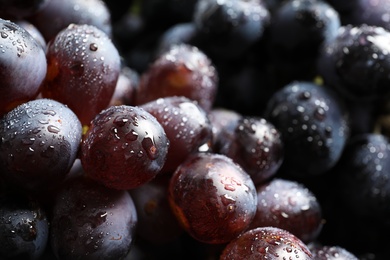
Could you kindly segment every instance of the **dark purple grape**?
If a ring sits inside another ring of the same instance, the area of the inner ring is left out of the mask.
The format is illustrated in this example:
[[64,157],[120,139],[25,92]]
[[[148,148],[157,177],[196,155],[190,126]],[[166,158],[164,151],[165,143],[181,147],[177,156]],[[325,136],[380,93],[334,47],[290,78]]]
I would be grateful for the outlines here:
[[88,178],[79,177],[68,182],[58,193],[53,210],[51,221],[51,226],[50,241],[52,249],[57,259],[121,259],[125,257],[131,248],[135,233],[135,229],[137,224],[137,213],[132,199],[127,191],[112,190],[100,185]]
[[390,215],[390,161],[388,160],[390,155],[390,144],[388,138],[380,134],[367,133],[365,134],[357,135],[351,139],[346,148],[340,161],[337,178],[339,182],[339,199],[347,209],[357,217],[370,217],[382,221],[387,219]]
[[271,226],[283,229],[293,234],[306,243],[314,241],[321,232],[324,222],[322,215],[322,209],[320,203],[312,192],[305,186],[295,181],[277,178],[275,178],[267,182],[257,186],[257,193],[258,203],[256,215],[251,224],[250,229],[254,228]]
[[40,45],[24,28],[13,22],[6,20],[0,19],[0,77],[1,81],[0,92],[0,115],[4,114],[22,103],[29,101],[37,97],[39,93],[41,84],[45,77],[47,69],[47,63],[44,51]]
[[170,175],[163,175],[137,188],[131,190],[130,192],[137,210],[138,221],[136,234],[143,239],[154,245],[167,245],[171,243],[181,235],[183,231],[177,219],[174,215],[168,201],[168,188],[170,179]]
[[274,176],[283,162],[284,150],[280,132],[269,122],[263,118],[257,117],[250,117],[244,116],[238,121],[231,140],[227,140],[220,148],[218,152],[227,156],[234,160],[237,163],[250,175],[254,183],[257,184],[262,183]]
[[171,178],[169,186],[169,200],[172,208],[181,225],[193,238],[204,243],[213,244],[223,244],[230,241],[247,229],[253,218],[256,212],[257,200],[255,186],[249,175],[239,166],[229,158],[223,155],[208,153],[199,153],[191,156],[179,166]]
[[390,32],[381,27],[371,26],[363,24],[357,26],[347,25],[340,28],[336,37],[331,41],[326,42],[320,52],[317,65],[319,73],[327,86],[331,87],[346,98],[358,101],[365,101],[374,102],[389,96],[389,81],[388,73],[390,70],[390,54],[388,46],[386,42],[390,41]]
[[142,108],[123,105],[121,106],[112,106],[102,111],[94,118],[88,131],[85,135],[81,147],[80,158],[86,175],[110,188],[127,190],[135,188],[153,179],[161,170],[166,160],[169,146],[169,141],[161,124],[157,121],[155,117]]
[[296,259],[306,260],[315,259],[307,246],[298,238],[289,232],[275,227],[261,227],[249,230],[239,236],[228,244],[223,251],[220,257],[220,260],[229,260],[227,259],[235,260],[258,259],[269,259],[273,260]]
[[103,31],[92,25],[84,24],[71,24],[57,34],[53,40],[48,43],[46,54],[48,65],[48,71],[42,89],[42,96],[48,98],[54,99],[67,105],[74,111],[79,118],[83,126],[88,126],[91,120],[102,110],[108,106],[115,89],[121,69],[121,60],[117,49],[108,36]]
[[350,133],[348,115],[344,104],[340,98],[329,88],[309,82],[293,82],[276,92],[271,98],[268,103],[265,118],[275,126],[281,133],[284,146],[284,159],[282,167],[288,175],[306,177],[322,174],[334,167],[341,155]]
[[314,257],[314,259],[319,260],[357,260],[360,258],[358,258],[353,254],[344,248],[339,246],[328,246],[312,243],[308,245],[308,246]]
[[390,8],[390,3],[386,0],[363,0],[337,1],[341,3],[336,3],[337,0],[333,0],[329,2],[334,2],[333,5],[341,11],[344,25],[351,24],[357,26],[364,24],[374,26],[382,27],[387,30],[390,30],[390,16],[389,12]]
[[45,211],[37,201],[27,197],[23,194],[6,193],[2,192],[0,196],[0,241],[1,245],[0,250],[0,259],[40,259],[44,252],[48,243],[49,229],[49,223]]
[[339,16],[332,6],[326,2],[321,0],[288,0],[281,3],[273,13],[268,32],[268,37],[266,39],[270,57],[270,64],[272,64],[276,79],[281,84],[287,84],[294,80],[312,80],[317,74],[316,63],[320,48],[324,42],[328,41],[336,37],[338,30],[341,25]]
[[320,0],[289,0],[283,2],[277,9],[273,15],[269,30],[270,51],[272,51],[273,59],[290,60],[294,60],[297,62],[303,59],[315,59],[322,43],[330,40],[336,37],[340,24],[339,14],[327,2]]
[[191,154],[203,150],[209,146],[211,146],[212,140],[212,128],[206,112],[198,103],[183,96],[172,96],[158,99],[144,104],[141,107],[153,115],[162,126],[170,142],[167,159],[161,172],[170,174],[174,172],[179,165]]
[[229,0],[225,1],[213,0],[198,0],[193,15],[193,20],[199,32],[207,39],[200,48],[213,57],[224,60],[234,59],[239,57],[245,53],[263,37],[264,32],[270,21],[270,14],[261,1],[255,0],[244,1],[238,0]]
[[2,176],[8,181],[17,187],[37,192],[45,191],[54,188],[63,181],[73,164],[77,156],[79,145],[81,141],[82,131],[81,124],[76,115],[66,106],[56,101],[48,99],[37,99],[23,104],[10,111],[0,119],[0,134],[1,138],[0,147],[0,171]]
[[192,100],[196,100],[204,110],[209,111],[213,105],[218,87],[218,75],[214,66],[208,56],[199,49],[193,46],[185,44],[173,45],[168,51],[158,57],[150,66],[148,70],[142,73],[139,88],[137,94],[137,104],[140,105],[161,98],[171,96],[184,96]]
[[28,18],[38,29],[42,34],[47,42],[56,36],[59,32],[67,27],[71,24],[80,24],[78,25],[86,24],[94,26],[106,34],[111,38],[112,32],[111,15],[107,6],[103,0],[69,0],[65,1],[61,0],[48,0],[47,4],[33,15]]

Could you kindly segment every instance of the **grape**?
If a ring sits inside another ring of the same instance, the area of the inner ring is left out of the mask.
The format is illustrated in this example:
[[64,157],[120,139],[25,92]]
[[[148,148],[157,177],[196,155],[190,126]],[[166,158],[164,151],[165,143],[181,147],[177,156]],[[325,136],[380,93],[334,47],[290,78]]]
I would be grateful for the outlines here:
[[277,178],[274,178],[268,182],[257,186],[257,193],[258,203],[256,215],[249,228],[266,227],[271,226],[280,228],[290,232],[306,243],[313,241],[318,237],[323,225],[322,211],[320,203],[312,192],[303,185],[295,181]]
[[169,145],[169,141],[161,124],[157,121],[155,117],[142,108],[123,105],[121,106],[112,106],[101,112],[94,118],[88,131],[85,135],[80,148],[80,159],[87,176],[88,176],[110,188],[127,190],[135,188],[153,179],[161,170],[166,160]]
[[358,258],[354,255],[344,248],[339,246],[328,246],[313,244],[309,244],[308,246],[313,255],[315,259],[322,260],[335,260],[339,259],[348,260],[358,260]]
[[137,94],[137,104],[141,105],[147,102],[160,98],[170,96],[184,96],[190,99],[197,101],[202,108],[207,111],[212,107],[216,94],[218,82],[218,75],[210,59],[202,51],[195,47],[185,44],[180,44],[173,46],[156,60],[151,65],[148,70],[142,73],[139,88]]
[[81,124],[76,115],[66,106],[54,100],[46,99],[37,99],[25,103],[12,110],[0,119],[0,134],[1,138],[0,147],[0,171],[2,176],[10,183],[17,187],[36,192],[46,191],[49,189],[53,189],[64,180],[68,172],[72,166],[77,156],[79,145],[81,141],[82,129]]
[[282,163],[284,155],[284,149],[280,133],[273,125],[263,118],[257,117],[244,117],[239,119],[234,130],[234,134],[230,140],[225,140],[226,142],[221,147],[218,152],[231,158],[243,168],[251,177],[254,183],[257,184],[261,183],[269,179],[275,175]]
[[215,244],[221,244],[229,242],[246,229],[252,221],[256,211],[257,201],[255,186],[249,175],[229,158],[223,155],[208,153],[199,153],[191,156],[179,166],[171,178],[168,190],[169,193],[168,198],[174,213],[185,230],[194,238],[204,243]]
[[340,160],[338,181],[340,186],[339,193],[340,199],[345,207],[347,207],[353,215],[360,216],[373,217],[379,220],[385,220],[390,214],[390,190],[389,171],[387,170],[390,165],[388,159],[390,155],[390,145],[387,137],[379,134],[369,133],[358,135],[351,139],[345,149],[343,156]]
[[42,96],[48,98],[54,99],[67,105],[74,111],[79,118],[82,124],[88,126],[91,120],[102,110],[108,106],[114,92],[121,68],[120,57],[116,48],[106,34],[95,26],[83,24],[82,25],[72,24],[56,35],[54,39],[48,43],[46,54],[48,62],[48,72],[45,80],[43,83]]
[[51,226],[50,240],[52,249],[57,259],[119,259],[124,258],[129,251],[131,247],[137,223],[137,213],[131,195],[126,191],[112,190],[100,185],[88,178],[82,176],[68,182],[58,193],[50,222]]
[[162,126],[170,142],[167,158],[166,162],[161,172],[170,174],[191,154],[206,148],[211,145],[212,139],[212,128],[206,112],[194,101],[182,96],[173,96],[162,98],[143,104],[141,107],[153,115]]
[[44,252],[48,242],[49,230],[49,223],[45,212],[36,200],[28,197],[25,194],[7,193],[2,192],[0,196],[0,244],[1,242],[0,255],[0,259],[40,259]]
[[349,137],[350,132],[349,127],[348,113],[342,100],[329,88],[310,82],[298,82],[291,83],[274,93],[274,94],[268,102],[266,111],[264,117],[276,127],[281,133],[285,151],[283,165],[280,167],[285,169],[288,176],[310,176],[322,174],[334,167],[341,156],[344,147]]
[[10,111],[18,105],[31,100],[38,96],[40,90],[40,86],[45,77],[47,69],[46,59],[44,51],[37,41],[22,27],[11,21],[4,20],[0,18],[0,69],[0,76],[1,80],[0,93],[0,115]]
[[65,1],[61,0],[47,0],[48,3],[41,8],[31,16],[29,16],[29,20],[35,25],[42,34],[47,42],[53,39],[59,32],[67,27],[71,24],[86,24],[94,26],[106,34],[111,37],[112,32],[111,15],[107,6],[102,0],[69,0]]
[[303,260],[315,259],[307,246],[299,239],[288,231],[273,227],[261,227],[253,229],[247,231],[228,244],[223,251],[220,258],[222,260],[232,259],[236,260],[247,259],[305,259]]
[[274,65],[275,73],[281,83],[279,84],[287,84],[294,80],[311,80],[317,75],[316,64],[319,51],[322,44],[335,38],[341,25],[339,16],[332,6],[321,0],[289,0],[283,2],[277,7],[272,16],[272,21],[269,27],[269,37],[266,39],[268,46],[270,58],[270,63]]
[[270,14],[261,1],[253,0],[248,1],[232,0],[221,1],[217,0],[198,0],[193,15],[193,20],[200,33],[208,40],[199,47],[213,57],[217,57],[220,59],[236,59],[246,52],[256,43],[262,38],[265,28],[270,22]]
[[361,102],[375,102],[389,95],[388,87],[389,55],[388,44],[382,44],[390,39],[390,32],[381,27],[371,26],[363,24],[358,26],[346,25],[339,29],[336,38],[330,41],[326,42],[320,52],[317,64],[319,73],[323,79],[326,85],[330,86],[343,96],[349,99]]

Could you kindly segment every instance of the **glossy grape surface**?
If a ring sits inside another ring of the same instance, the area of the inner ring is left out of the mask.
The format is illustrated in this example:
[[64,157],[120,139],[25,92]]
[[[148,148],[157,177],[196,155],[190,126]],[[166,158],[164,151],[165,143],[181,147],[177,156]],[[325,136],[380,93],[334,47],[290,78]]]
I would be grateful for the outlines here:
[[72,166],[76,158],[81,140],[82,130],[81,124],[76,115],[66,106],[54,100],[46,99],[37,99],[25,103],[12,110],[0,119],[0,134],[1,138],[0,147],[0,171],[2,176],[9,182],[17,187],[31,191],[40,192],[55,188],[59,184],[64,180],[68,172]]
[[255,188],[254,184],[249,175],[229,158],[223,155],[208,153],[199,153],[190,157],[178,167],[171,179],[169,186],[169,199],[173,210],[179,221],[185,230],[193,237],[202,242],[212,244],[221,244],[229,242],[246,229],[251,222],[256,212],[257,200]]
[[285,155],[283,163],[281,167],[285,169],[289,175],[301,176],[316,175],[323,173],[335,166],[341,155],[349,135],[349,121],[347,112],[345,106],[340,97],[328,88],[311,82],[292,82],[276,92],[274,94],[268,102],[265,114],[265,118],[273,124],[281,133],[285,151]]
[[71,181],[59,191],[53,211],[51,221],[51,227],[50,240],[52,249],[55,255],[59,259],[119,259],[124,258],[129,251],[133,240],[137,221],[137,213],[132,199],[128,192],[108,189],[89,179],[81,177]]
[[108,106],[115,89],[116,84],[121,70],[119,53],[109,37],[103,31],[92,25],[85,24],[79,25],[75,24],[71,24],[55,36],[53,40],[48,43],[46,54],[48,62],[48,72],[45,80],[43,84],[42,95],[44,97],[54,99],[67,105],[76,113],[83,125],[88,125],[95,115]]
[[333,88],[343,96],[352,100],[367,101],[377,101],[389,95],[388,80],[389,82],[388,73],[390,69],[390,61],[389,46],[384,43],[390,41],[390,32],[381,27],[363,24],[361,25],[346,25],[340,28],[336,36],[333,40],[326,42],[320,52],[317,65],[319,74],[323,77],[325,84]]
[[212,107],[215,97],[218,85],[218,74],[210,59],[199,49],[193,46],[185,44],[173,45],[168,51],[160,55],[151,65],[146,72],[141,75],[140,84],[137,94],[137,104],[140,105],[158,98],[170,96],[184,96],[192,100],[197,101],[202,108],[207,111]]
[[47,67],[45,53],[39,43],[22,27],[15,23],[8,20],[0,19],[0,77],[1,81],[0,90],[0,115],[5,113],[16,107],[16,106],[33,99],[39,94],[41,84],[45,78]]
[[256,215],[250,226],[252,228],[272,226],[280,228],[290,232],[306,243],[313,241],[318,237],[324,223],[323,221],[321,205],[313,193],[300,183],[285,179],[275,178],[268,182],[257,186],[257,191],[258,203]]
[[[59,32],[67,27],[71,24],[88,24],[97,27],[109,36],[111,36],[112,32],[111,15],[107,6],[102,0],[69,0],[65,1],[61,0],[47,0],[47,4],[46,4],[31,16],[29,16],[29,20],[37,27],[44,37],[46,41],[52,40]],[[49,21],[56,21],[54,22],[47,22]]]
[[110,188],[128,190],[139,186],[155,178],[160,172],[166,160],[169,145],[169,141],[163,128],[156,118],[142,108],[122,105],[123,106],[112,106],[98,114],[92,122],[91,126],[86,134],[82,143],[80,157],[84,170],[88,176]]
[[258,184],[264,182],[274,176],[283,162],[284,155],[284,151],[281,134],[272,124],[263,118],[257,117],[244,117],[239,119],[234,130],[234,136],[232,140],[228,141],[219,149],[219,153],[225,154],[239,164],[251,177],[255,184]]
[[261,228],[252,229],[242,234],[226,246],[221,255],[220,259],[222,260],[233,259],[231,260],[242,259],[270,259],[274,260],[281,259],[305,259],[303,260],[315,259],[308,248],[302,241],[292,234],[282,229],[271,227],[259,227]]
[[153,115],[162,126],[170,142],[170,144],[167,156],[167,160],[162,170],[163,173],[173,173],[180,164],[191,154],[210,146],[212,141],[212,128],[206,112],[199,104],[183,96],[173,96],[171,97],[160,98],[142,105],[141,107]]

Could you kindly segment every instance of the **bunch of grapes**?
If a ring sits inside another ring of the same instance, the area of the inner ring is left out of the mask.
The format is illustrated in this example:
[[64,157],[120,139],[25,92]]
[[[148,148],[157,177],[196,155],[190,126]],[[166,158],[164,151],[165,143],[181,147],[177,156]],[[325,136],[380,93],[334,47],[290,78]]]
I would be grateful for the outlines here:
[[137,0],[130,1],[107,0],[0,0],[0,259],[137,259],[167,259],[226,260],[230,259],[377,260],[388,259],[387,247],[390,224],[390,1],[382,0]]

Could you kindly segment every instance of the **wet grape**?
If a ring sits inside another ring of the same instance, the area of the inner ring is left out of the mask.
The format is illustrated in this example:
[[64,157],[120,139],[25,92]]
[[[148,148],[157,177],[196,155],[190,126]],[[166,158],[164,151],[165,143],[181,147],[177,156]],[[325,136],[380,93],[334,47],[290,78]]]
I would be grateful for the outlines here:
[[94,118],[88,131],[85,135],[81,147],[80,158],[86,175],[110,188],[127,190],[135,188],[155,178],[160,172],[166,160],[169,145],[169,141],[161,124],[157,121],[155,117],[142,108],[123,105],[121,106],[112,106],[102,111]]
[[54,100],[46,99],[37,99],[25,103],[12,110],[0,119],[0,134],[1,138],[0,147],[0,173],[9,183],[23,189],[36,192],[41,192],[53,189],[63,181],[76,159],[80,142],[81,142],[82,129],[81,124],[76,115],[67,106]]
[[118,52],[111,40],[103,31],[92,25],[82,24],[83,25],[71,24],[56,35],[54,39],[48,43],[46,54],[48,62],[48,72],[43,83],[42,92],[43,97],[54,99],[65,104],[71,108],[79,118],[82,124],[88,126],[95,115],[108,106],[114,92],[117,83],[121,68],[120,57]]
[[236,260],[252,259],[305,259],[303,260],[315,259],[307,246],[299,239],[288,231],[273,227],[260,227],[258,228],[252,229],[242,234],[228,244],[223,251],[220,258],[222,260],[232,259]]
[[185,230],[194,238],[204,243],[213,244],[221,244],[229,242],[246,229],[252,221],[256,211],[257,201],[256,193],[254,184],[249,175],[229,158],[223,155],[208,153],[199,153],[191,156],[178,167],[171,179],[169,186],[169,200],[174,213]]
[[8,20],[0,19],[0,77],[1,81],[0,90],[0,115],[4,114],[22,103],[29,101],[37,97],[40,91],[42,83],[46,75],[47,67],[45,53],[40,44],[22,27],[15,23]]
[[137,223],[137,213],[132,199],[127,191],[122,191],[109,189],[89,179],[81,176],[70,181],[58,192],[55,204],[50,222],[51,226],[50,241],[52,249],[57,259],[120,259],[125,257],[131,248]]

